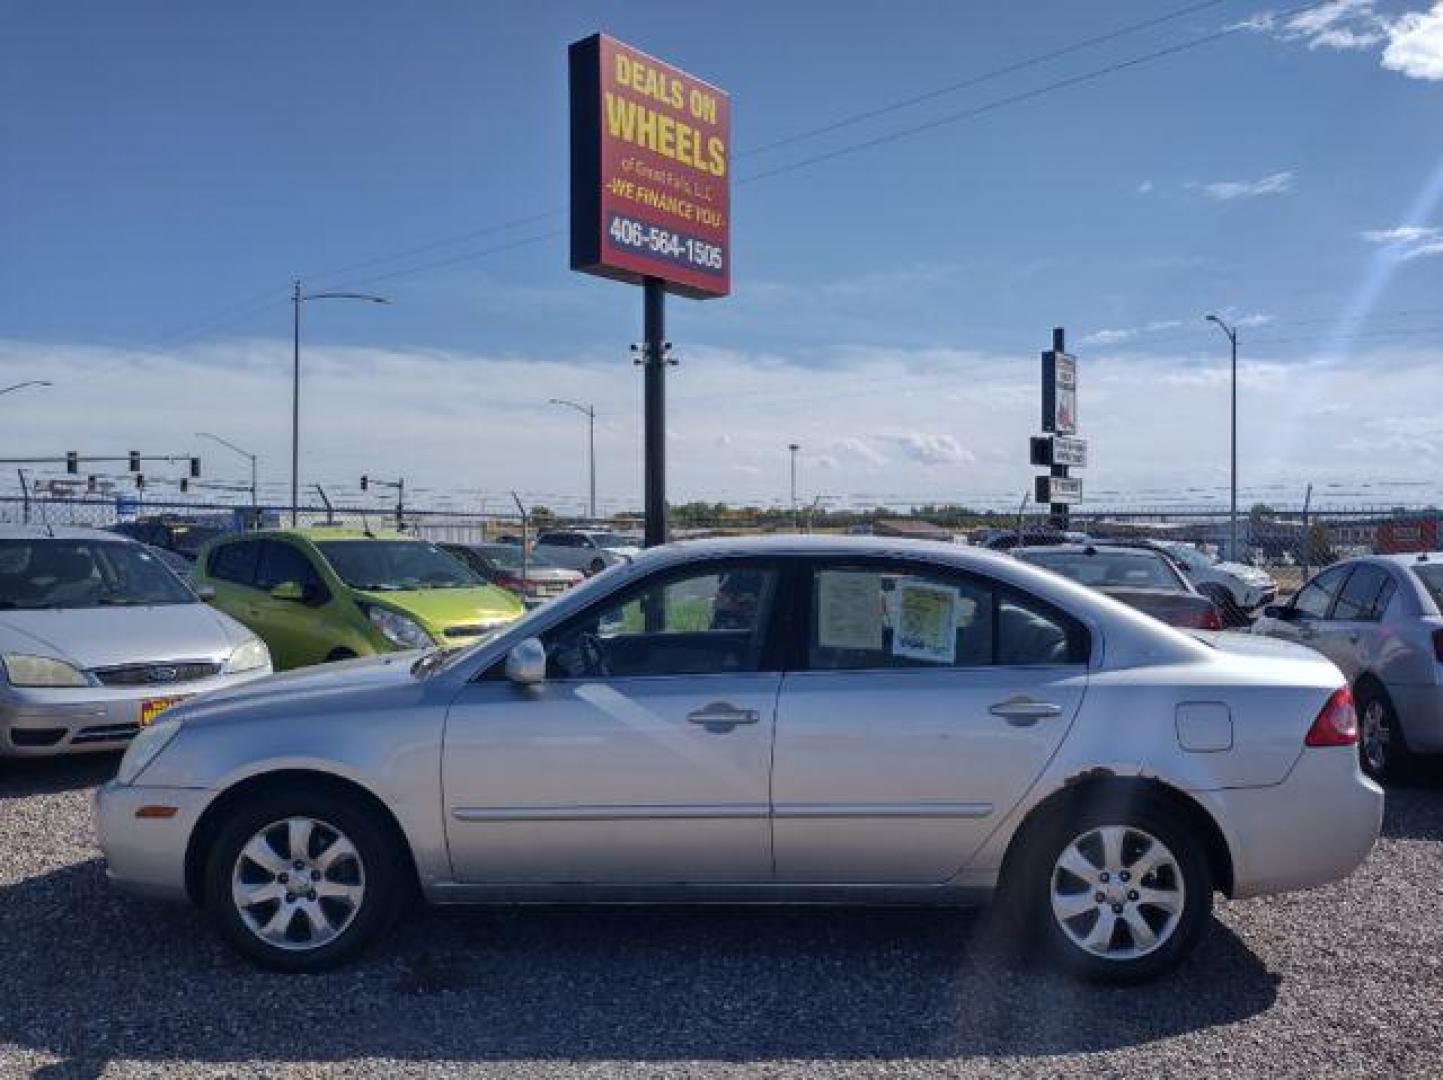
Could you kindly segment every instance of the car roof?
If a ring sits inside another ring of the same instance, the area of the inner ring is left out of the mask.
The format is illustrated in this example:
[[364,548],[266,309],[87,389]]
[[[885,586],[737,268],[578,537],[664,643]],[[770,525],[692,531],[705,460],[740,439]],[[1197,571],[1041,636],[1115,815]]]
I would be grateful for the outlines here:
[[1357,557],[1346,561],[1373,561],[1384,562],[1404,566],[1443,564],[1443,552],[1435,551],[1431,552],[1381,554]]
[[0,540],[85,540],[126,544],[137,544],[133,538],[95,527],[24,525],[0,525]]
[[1023,558],[1030,553],[1083,554],[1095,555],[1104,552],[1126,554],[1149,555],[1167,562],[1165,553],[1149,546],[1128,544],[1112,544],[1104,542],[1090,543],[1081,543],[1046,545],[1030,545],[1014,548],[1012,554],[1016,557]]
[[347,527],[335,527],[318,526],[260,530],[231,534],[218,539],[222,542],[234,539],[301,539],[313,542],[337,540],[400,540],[426,542],[420,538],[393,531],[383,530],[366,530]]

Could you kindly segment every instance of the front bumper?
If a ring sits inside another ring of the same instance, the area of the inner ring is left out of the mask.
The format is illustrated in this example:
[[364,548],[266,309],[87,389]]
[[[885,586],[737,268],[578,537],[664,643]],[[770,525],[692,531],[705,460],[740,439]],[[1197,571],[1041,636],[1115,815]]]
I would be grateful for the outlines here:
[[1310,888],[1346,878],[1363,862],[1377,839],[1382,821],[1384,798],[1382,789],[1360,772],[1356,746],[1305,749],[1285,780],[1276,785],[1193,793],[1223,830],[1232,855],[1234,886],[1231,896],[1239,898]]
[[271,674],[269,667],[231,675],[220,675],[188,682],[128,687],[28,688],[0,686],[0,756],[46,756],[122,749],[134,736],[139,726],[141,706],[144,701],[166,698],[187,699],[212,690],[236,686]]
[[[187,900],[185,877],[185,853],[195,825],[213,793],[205,789],[128,786],[111,781],[97,789],[93,811],[99,842],[106,859],[106,877],[121,890],[138,896],[174,901]],[[172,817],[137,817],[141,807],[174,807]]]

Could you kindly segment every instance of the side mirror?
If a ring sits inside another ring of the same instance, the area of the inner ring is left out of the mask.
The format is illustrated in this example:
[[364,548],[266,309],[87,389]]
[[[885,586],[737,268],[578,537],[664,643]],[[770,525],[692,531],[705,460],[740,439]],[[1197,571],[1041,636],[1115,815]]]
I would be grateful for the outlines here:
[[209,603],[214,601],[217,595],[214,587],[207,585],[203,585],[196,588],[196,595],[202,602]]
[[284,601],[303,602],[307,599],[306,588],[296,581],[281,582],[271,589],[269,594],[272,598]]
[[505,669],[508,679],[519,685],[535,685],[544,681],[546,674],[546,649],[539,639],[532,637],[525,639],[513,646],[507,656]]
[[1263,610],[1263,616],[1282,621],[1290,621],[1293,614],[1293,609],[1286,605],[1266,605]]

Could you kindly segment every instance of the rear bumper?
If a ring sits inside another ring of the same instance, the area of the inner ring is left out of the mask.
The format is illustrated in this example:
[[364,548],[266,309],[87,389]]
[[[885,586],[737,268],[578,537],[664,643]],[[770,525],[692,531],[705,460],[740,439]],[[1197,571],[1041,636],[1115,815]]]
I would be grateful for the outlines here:
[[1387,689],[1410,749],[1418,753],[1431,754],[1443,753],[1443,687],[1435,685],[1389,685]]
[[[203,789],[126,786],[112,781],[97,789],[94,806],[95,822],[100,845],[105,856],[107,878],[121,890],[139,896],[174,901],[187,900],[185,881],[185,855],[191,834],[212,793]],[[173,817],[136,817],[141,807],[175,807]]]
[[1381,828],[1384,800],[1382,789],[1359,771],[1356,746],[1306,749],[1286,779],[1277,785],[1193,793],[1223,830],[1232,855],[1234,884],[1232,896],[1240,898],[1310,888],[1345,878],[1368,856]]

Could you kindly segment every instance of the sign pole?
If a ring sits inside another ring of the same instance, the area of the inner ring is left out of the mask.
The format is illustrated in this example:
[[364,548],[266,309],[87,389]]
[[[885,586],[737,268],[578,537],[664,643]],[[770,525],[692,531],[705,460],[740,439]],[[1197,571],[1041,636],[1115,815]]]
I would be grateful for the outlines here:
[[665,284],[660,278],[646,277],[643,282],[644,312],[643,366],[644,374],[644,476],[645,544],[648,548],[667,543],[667,510],[665,476],[665,373],[667,364],[665,334]]
[[[1050,506],[1052,524],[1055,529],[1065,532],[1069,527],[1069,504],[1053,502]],[[1065,330],[1061,327],[1054,327],[1052,335],[1052,350],[1059,354],[1065,353]],[[1050,468],[1051,477],[1065,478],[1069,477],[1069,466],[1053,464]]]

